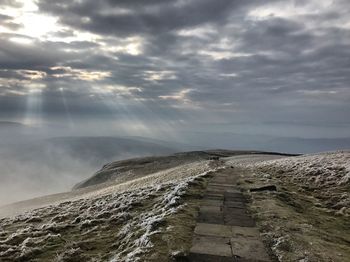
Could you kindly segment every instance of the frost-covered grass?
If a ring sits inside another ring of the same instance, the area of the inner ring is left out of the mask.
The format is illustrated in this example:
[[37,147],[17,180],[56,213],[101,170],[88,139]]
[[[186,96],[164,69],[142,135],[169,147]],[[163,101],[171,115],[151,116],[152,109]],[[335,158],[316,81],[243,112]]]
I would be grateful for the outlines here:
[[350,151],[337,151],[317,154],[313,154],[267,161],[241,164],[243,177],[241,181],[242,185],[248,189],[265,185],[276,185],[277,191],[265,191],[251,193],[252,202],[251,207],[264,238],[271,248],[278,261],[336,261],[341,262],[350,261],[350,222],[349,218],[350,198]]
[[297,181],[298,180],[316,185],[318,187],[325,185],[340,185],[349,184],[350,180],[350,151],[337,151],[333,152],[328,152],[317,154],[313,154],[295,157],[285,158],[277,160],[266,161],[261,163],[257,163],[257,166],[278,166],[286,169],[286,172],[293,171],[297,174],[292,178]]
[[350,151],[338,151],[336,152],[328,152],[319,154],[315,154],[269,161],[258,163],[255,166],[260,168],[264,173],[276,173],[279,178],[283,180],[288,180],[297,186],[300,191],[305,191],[314,196],[319,200],[319,205],[334,211],[338,214],[348,216],[350,215]]
[[[72,200],[47,206],[12,217],[5,218],[0,220],[0,261],[139,261],[145,261],[146,257],[154,257],[157,249],[161,249],[165,252],[181,251],[181,247],[174,246],[170,249],[166,247],[167,243],[162,236],[168,233],[174,225],[170,222],[180,215],[184,216],[189,201],[184,202],[184,198],[188,200],[190,187],[197,180],[208,173],[213,167],[208,166],[208,162],[199,162],[153,174],[122,185],[116,185],[96,192],[92,192],[80,198],[76,197]],[[163,259],[169,257],[171,254],[163,254]]]

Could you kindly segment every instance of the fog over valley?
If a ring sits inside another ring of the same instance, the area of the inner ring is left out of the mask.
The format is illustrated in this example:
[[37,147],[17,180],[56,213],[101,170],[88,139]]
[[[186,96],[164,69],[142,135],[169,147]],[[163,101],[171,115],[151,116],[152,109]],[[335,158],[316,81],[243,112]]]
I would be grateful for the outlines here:
[[[143,156],[160,155],[167,155],[172,153],[185,151],[222,148],[227,149],[258,150],[291,153],[309,153],[346,148],[350,148],[350,138],[338,138],[340,139],[278,137],[263,135],[224,133],[184,131],[172,134],[172,138],[158,134],[154,137],[128,136],[120,132],[121,136],[112,136],[113,132],[106,132],[104,136],[97,136],[98,130],[79,129],[75,131],[58,127],[28,125],[17,122],[1,121],[0,126],[0,164],[1,168],[0,205],[35,197],[66,191],[70,191],[75,184],[90,177],[108,163],[119,160]],[[118,135],[118,129],[114,132]]]

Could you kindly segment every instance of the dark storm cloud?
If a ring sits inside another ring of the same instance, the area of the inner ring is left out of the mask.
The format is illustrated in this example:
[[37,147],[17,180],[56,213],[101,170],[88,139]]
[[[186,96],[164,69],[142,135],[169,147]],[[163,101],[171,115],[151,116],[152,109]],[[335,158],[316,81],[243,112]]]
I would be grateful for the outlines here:
[[176,1],[94,1],[90,0],[86,1],[61,1],[57,3],[53,3],[50,1],[40,0],[39,6],[42,10],[59,16],[61,22],[70,26],[100,34],[104,34],[121,36],[139,34],[166,33],[172,30],[180,29],[186,27],[200,25],[208,22],[223,23],[233,7],[239,9],[246,4],[237,1],[227,0],[214,1],[210,0]]
[[2,14],[0,14],[0,26],[14,30],[16,30],[20,28],[21,26],[20,24],[12,22],[13,18],[14,17]]
[[[47,44],[37,43],[34,45],[25,45],[17,44],[11,41],[8,41],[7,38],[18,37],[18,35],[12,34],[2,34],[0,37],[1,42],[0,49],[0,69],[20,69],[41,70],[45,70],[55,65],[69,56],[62,51],[55,48],[55,44],[51,45],[53,44],[45,43]],[[25,36],[19,36],[25,38]]]
[[0,14],[0,22],[11,20],[13,18],[11,16]]
[[14,0],[0,0],[0,6],[4,6],[17,7],[21,7],[23,4],[18,1]]
[[[193,114],[200,115],[208,124],[217,116],[229,123],[244,121],[253,122],[266,121],[305,123],[312,121],[341,123],[347,121],[345,112],[349,112],[350,56],[350,33],[349,20],[346,14],[350,9],[346,1],[335,1],[329,6],[312,1],[307,3],[300,1],[274,1],[190,0],[166,1],[162,0],[138,1],[53,1],[39,0],[38,5],[41,14],[48,14],[58,18],[58,23],[65,27],[56,32],[50,32],[47,40],[34,39],[34,43],[29,45],[16,44],[8,39],[16,34],[2,34],[0,49],[0,79],[18,80],[19,82],[1,81],[3,97],[11,90],[20,92],[22,103],[25,90],[19,81],[30,81],[31,74],[19,70],[31,70],[45,72],[44,76],[32,81],[47,87],[41,91],[46,112],[60,113],[62,106],[61,87],[65,90],[66,104],[73,114],[123,114],[127,110],[144,117],[146,109],[163,117],[182,117]],[[82,33],[94,33],[94,40],[64,40]],[[0,17],[0,21],[11,21],[5,14]],[[111,90],[99,97],[98,91]],[[272,9],[271,13],[262,14],[258,12]],[[88,79],[89,74],[96,78]]]

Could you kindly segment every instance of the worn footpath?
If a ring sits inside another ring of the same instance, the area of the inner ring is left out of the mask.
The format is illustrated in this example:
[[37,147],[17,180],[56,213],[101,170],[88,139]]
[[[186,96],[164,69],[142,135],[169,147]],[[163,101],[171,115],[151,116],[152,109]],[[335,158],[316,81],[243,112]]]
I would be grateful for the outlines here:
[[263,243],[260,238],[258,229],[256,228],[254,220],[250,216],[246,205],[247,201],[237,184],[239,177],[239,173],[232,168],[226,168],[215,173],[211,179],[210,179],[201,204],[198,218],[194,233],[192,245],[189,256],[189,260],[195,262],[218,261],[271,261]]

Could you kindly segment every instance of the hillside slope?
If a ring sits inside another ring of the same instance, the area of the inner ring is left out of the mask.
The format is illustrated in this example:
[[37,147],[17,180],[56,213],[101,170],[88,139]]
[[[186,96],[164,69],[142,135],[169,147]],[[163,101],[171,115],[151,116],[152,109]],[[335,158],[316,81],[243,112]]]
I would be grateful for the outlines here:
[[[164,157],[147,157],[116,162],[105,166],[102,170],[111,171],[123,165],[125,173],[116,172],[121,178],[110,180],[106,183],[99,183],[70,192],[47,196],[20,202],[0,208],[0,215],[4,217],[0,222],[1,233],[0,238],[0,259],[4,261],[27,261],[33,259],[40,261],[73,261],[73,256],[79,261],[104,261],[112,259],[116,261],[136,261],[141,258],[153,256],[164,261],[174,252],[188,249],[191,242],[191,236],[201,192],[204,188],[206,175],[222,167],[219,161],[209,160],[218,157],[226,157],[241,154],[256,154],[260,152],[213,150],[181,153]],[[130,170],[135,174],[128,176]]]
[[257,151],[242,151],[220,150],[209,150],[205,151],[194,151],[181,153],[177,153],[167,156],[158,156],[146,157],[117,161],[107,164],[100,170],[91,177],[86,180],[81,182],[73,188],[77,189],[99,184],[109,182],[115,183],[116,182],[121,183],[130,180],[156,172],[175,167],[181,165],[198,161],[207,160],[222,157],[227,157],[235,155],[256,154],[262,153]]
[[270,190],[257,190],[250,193],[252,203],[251,209],[259,223],[262,234],[279,261],[336,261],[341,262],[350,261],[350,177],[350,151],[338,151],[287,158],[256,163],[243,162],[236,159],[229,160],[229,164],[241,167],[242,177],[241,185],[248,190],[252,188],[259,189],[269,185]]
[[[135,139],[115,137],[61,137],[45,139],[25,139],[18,141],[8,141],[4,138],[0,136],[0,166],[1,172],[0,176],[1,180],[0,187],[0,205],[35,197],[70,190],[72,186],[85,178],[97,170],[104,164],[109,162],[133,157],[165,155],[177,152],[178,149],[173,148],[153,142],[141,141]],[[18,192],[13,195],[12,192]]]
[[[349,176],[350,152],[337,152],[293,157],[257,152],[248,152],[216,150],[188,152],[162,157],[148,157],[115,162],[102,167],[101,172],[106,172],[106,179],[98,179],[101,173],[97,173],[90,182],[70,192],[43,197],[18,203],[0,208],[0,257],[2,261],[173,261],[186,255],[191,246],[192,236],[199,205],[209,177],[213,176],[222,168],[229,174],[232,166],[241,175],[237,184],[250,200],[249,205],[252,213],[257,220],[261,235],[278,261],[346,261],[350,257],[349,238]],[[277,190],[253,190],[267,185],[274,185]]]

